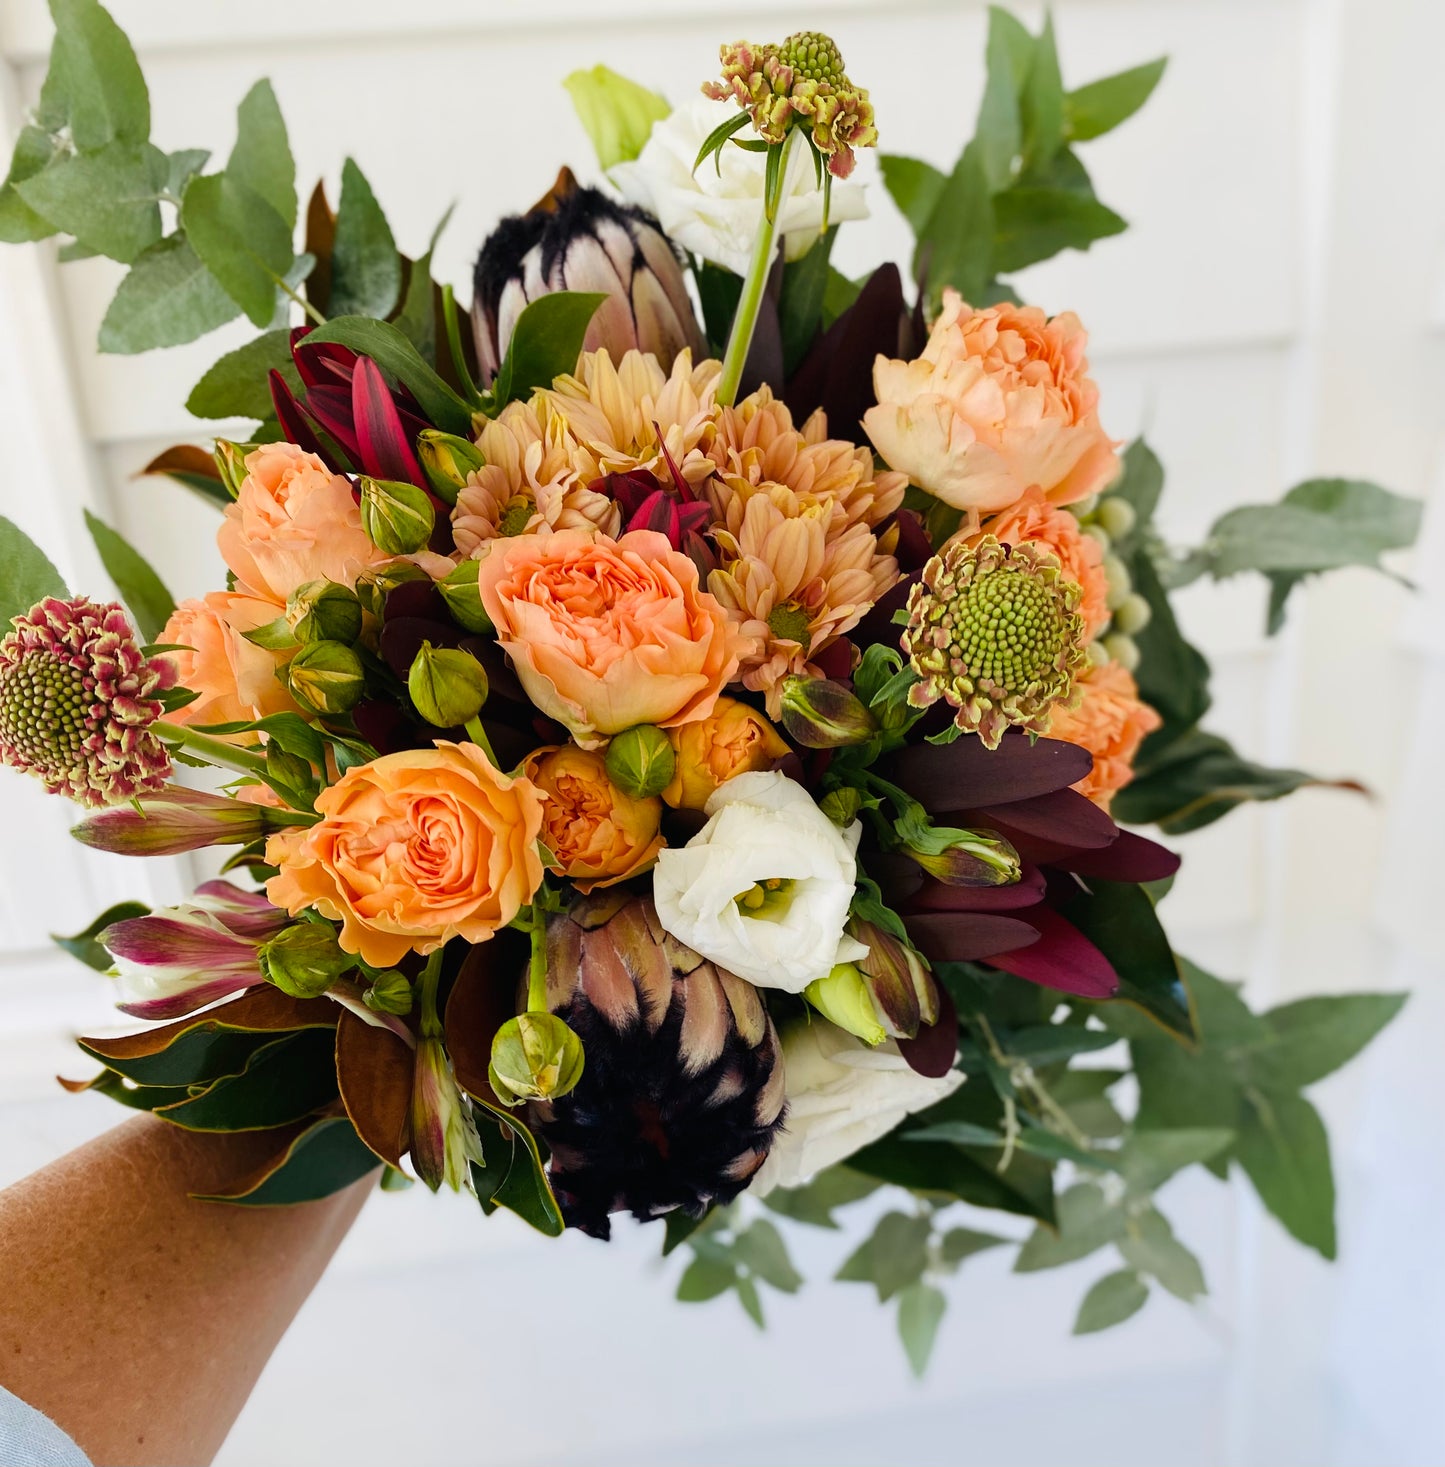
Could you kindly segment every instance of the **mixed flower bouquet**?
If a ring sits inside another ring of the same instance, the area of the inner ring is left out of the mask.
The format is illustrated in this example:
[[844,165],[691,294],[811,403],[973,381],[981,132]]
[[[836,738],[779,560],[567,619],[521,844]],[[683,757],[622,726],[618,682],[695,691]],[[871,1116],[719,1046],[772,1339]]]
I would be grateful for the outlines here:
[[[243,313],[262,333],[208,370],[188,402],[200,418],[254,421],[241,438],[170,450],[150,465],[217,504],[226,586],[177,606],[137,552],[98,519],[90,528],[125,605],[70,595],[42,553],[5,521],[0,756],[88,808],[74,832],[89,847],[147,856],[239,847],[179,908],[115,908],[63,944],[114,979],[139,1032],[80,1040],[105,1068],[85,1085],[185,1128],[270,1131],[272,1157],[214,1199],[244,1206],[301,1203],[384,1168],[384,1184],[463,1187],[554,1235],[568,1225],[607,1238],[613,1213],[665,1220],[665,1249],[691,1248],[680,1298],[735,1293],[761,1322],[758,1285],[799,1286],[779,1232],[755,1206],[814,1224],[886,1183],[910,1192],[842,1269],[894,1298],[909,1354],[921,1370],[945,1304],[937,1278],[1008,1238],[948,1223],[956,1202],[1034,1220],[1017,1266],[1040,1268],[1113,1246],[1122,1260],[1084,1300],[1081,1331],[1127,1318],[1157,1283],[1191,1299],[1205,1282],[1152,1196],[1182,1166],[1241,1167],[1287,1228],[1326,1255],[1334,1250],[1328,1145],[1302,1088],[1351,1057],[1396,1010],[1398,997],[1354,994],[1251,1013],[1235,988],[1174,955],[1156,913],[1180,860],[1119,820],[1178,834],[1317,780],[1252,764],[1202,728],[1209,667],[1179,632],[1166,591],[1200,575],[1267,574],[1273,626],[1300,579],[1412,541],[1417,507],[1364,482],[1317,481],[1219,520],[1203,548],[1176,554],[1153,528],[1163,474],[1142,441],[1121,454],[1101,422],[1080,321],[1021,304],[1000,276],[1125,227],[1096,197],[1076,149],[1143,105],[1162,62],[1065,91],[1053,40],[993,11],[979,130],[951,171],[884,156],[882,179],[917,234],[912,298],[892,263],[855,282],[829,265],[838,224],[865,212],[854,157],[877,140],[872,106],[826,35],[723,47],[721,77],[681,108],[601,67],[566,82],[615,193],[582,186],[565,169],[535,208],[500,225],[478,253],[469,328],[424,256],[404,259],[361,171],[348,160],[336,211],[317,186],[298,253],[294,170],[278,105],[264,81],[244,98],[228,163],[151,144],[146,86],[126,39],[95,0],[51,0],[59,31],[48,78],[0,196],[0,234],[128,264],[101,331],[102,349],[131,353],[190,340]],[[1138,1090],[1127,1122],[1110,1097],[1127,1076]],[[228,772],[200,789],[180,777],[196,765]]]

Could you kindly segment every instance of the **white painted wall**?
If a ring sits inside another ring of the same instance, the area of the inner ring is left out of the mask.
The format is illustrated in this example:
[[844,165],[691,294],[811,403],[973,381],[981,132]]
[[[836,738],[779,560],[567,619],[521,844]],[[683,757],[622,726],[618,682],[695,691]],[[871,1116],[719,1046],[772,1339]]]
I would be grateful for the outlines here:
[[[1445,306],[1445,125],[1436,82],[1445,12],[1420,0],[1058,0],[1057,21],[1067,80],[1080,81],[1169,51],[1171,68],[1144,116],[1085,153],[1102,196],[1134,223],[1127,237],[1029,271],[1026,290],[1048,309],[1076,308],[1093,330],[1106,426],[1123,438],[1145,427],[1171,470],[1167,527],[1186,540],[1229,504],[1264,499],[1312,472],[1357,472],[1434,500],[1412,598],[1387,581],[1351,572],[1307,592],[1285,637],[1265,642],[1260,587],[1191,588],[1182,601],[1187,628],[1216,661],[1217,726],[1256,756],[1369,780],[1377,800],[1310,792],[1187,839],[1185,871],[1166,912],[1179,945],[1271,1003],[1306,991],[1411,987],[1406,1016],[1357,1067],[1320,1090],[1336,1139],[1343,1259],[1332,1269],[1295,1249],[1245,1192],[1199,1177],[1177,1183],[1165,1205],[1208,1266],[1212,1299],[1197,1312],[1166,1298],[1114,1334],[1073,1342],[1067,1328],[1099,1261],[1018,1279],[991,1253],[964,1269],[928,1383],[916,1387],[868,1290],[823,1283],[854,1239],[791,1229],[796,1259],[816,1285],[771,1307],[773,1328],[760,1338],[731,1303],[676,1307],[651,1234],[625,1228],[610,1251],[579,1237],[549,1246],[503,1216],[484,1223],[462,1198],[377,1197],[277,1356],[220,1458],[227,1463],[732,1463],[1437,1464],[1445,1459],[1445,1277],[1436,1243],[1445,1200],[1437,1035],[1445,1028],[1445,779],[1437,759],[1445,709],[1445,464],[1439,410]],[[149,76],[160,145],[229,147],[234,104],[259,73],[273,77],[304,179],[336,176],[348,151],[365,167],[408,250],[459,200],[438,267],[457,282],[491,222],[540,194],[562,159],[586,165],[591,153],[557,83],[572,68],[602,60],[681,99],[709,72],[719,40],[814,25],[829,29],[875,97],[887,148],[949,163],[980,93],[984,9],[975,3],[644,0],[250,1],[112,0]],[[219,583],[208,511],[166,485],[130,477],[156,448],[196,434],[180,403],[231,335],[139,360],[97,356],[95,326],[119,271],[102,260],[57,269],[46,250],[0,251],[0,494],[4,511],[45,541],[75,586],[104,587],[78,520],[94,505],[151,554],[178,596]],[[50,1076],[84,1071],[67,1037],[113,1020],[103,983],[51,953],[46,939],[125,895],[164,899],[183,889],[184,871],[82,854],[64,836],[65,810],[14,776],[0,781],[0,1183],[21,1174],[116,1120],[107,1101],[57,1095]],[[0,134],[11,128],[42,74],[50,27],[41,0],[0,0]],[[872,221],[845,231],[837,257],[852,272],[906,248],[906,228],[877,187]]]

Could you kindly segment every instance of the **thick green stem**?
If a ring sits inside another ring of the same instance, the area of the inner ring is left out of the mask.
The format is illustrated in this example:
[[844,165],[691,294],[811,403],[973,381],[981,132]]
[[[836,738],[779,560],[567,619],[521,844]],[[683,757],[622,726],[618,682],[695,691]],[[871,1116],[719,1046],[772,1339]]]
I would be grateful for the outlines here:
[[440,1038],[443,1031],[437,1008],[437,995],[441,971],[443,949],[439,949],[428,958],[419,980],[420,1031],[423,1038]]
[[531,910],[530,949],[528,994],[528,1011],[535,1013],[548,1013],[547,995],[546,914],[540,907],[534,905]]
[[479,716],[476,716],[466,722],[465,727],[468,736],[474,744],[482,748],[493,765],[501,768]]
[[158,720],[149,729],[169,745],[183,749],[213,764],[247,774],[265,774],[268,766],[264,755],[195,731],[184,726]]
[[762,214],[747,275],[744,281],[726,349],[717,395],[719,404],[730,406],[735,402],[776,249],[782,198],[786,187],[791,151],[797,137],[797,130],[790,130],[780,148],[781,154],[776,167],[769,169]]

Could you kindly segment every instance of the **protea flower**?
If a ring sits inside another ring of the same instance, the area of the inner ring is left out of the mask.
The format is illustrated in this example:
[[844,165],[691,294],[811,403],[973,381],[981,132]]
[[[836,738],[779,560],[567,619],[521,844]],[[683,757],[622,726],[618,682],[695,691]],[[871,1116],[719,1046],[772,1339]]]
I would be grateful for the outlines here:
[[164,710],[158,695],[175,684],[175,671],[168,659],[148,657],[141,647],[120,604],[47,598],[13,621],[12,630],[0,640],[0,761],[40,777],[49,792],[62,794],[92,808],[110,805],[162,789],[173,767],[165,746],[151,729]]
[[479,364],[485,382],[493,379],[506,353],[516,321],[525,306],[542,295],[563,290],[605,292],[609,298],[594,316],[583,345],[586,352],[606,348],[615,362],[633,347],[656,356],[666,371],[684,347],[701,357],[706,346],[686,291],[680,263],[656,220],[636,207],[618,205],[596,189],[579,187],[570,170],[564,168],[549,193],[525,214],[505,219],[485,242],[475,265],[473,319]]
[[763,1165],[782,1120],[785,1076],[776,1031],[756,988],[707,962],[663,933],[650,899],[610,893],[584,900],[548,921],[548,1005],[583,1040],[586,1068],[575,1088],[562,1099],[528,1106],[529,1120],[551,1148],[551,1178],[568,1224],[603,1239],[610,1235],[609,1214],[624,1211],[646,1220],[680,1208],[693,1215],[736,1196]]

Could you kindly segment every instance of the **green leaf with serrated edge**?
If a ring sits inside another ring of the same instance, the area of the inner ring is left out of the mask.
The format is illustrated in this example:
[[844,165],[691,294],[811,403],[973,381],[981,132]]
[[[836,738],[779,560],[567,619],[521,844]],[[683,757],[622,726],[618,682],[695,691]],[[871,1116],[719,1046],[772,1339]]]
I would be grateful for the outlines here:
[[564,1228],[563,1218],[545,1172],[545,1166],[537,1143],[531,1131],[513,1114],[473,1095],[474,1106],[490,1114],[501,1126],[500,1140],[492,1144],[490,1155],[484,1142],[485,1161],[481,1169],[474,1163],[471,1168],[474,1180],[480,1170],[485,1175],[499,1166],[502,1170],[501,1180],[495,1183],[487,1176],[488,1194],[493,1203],[513,1212],[534,1228],[548,1236],[560,1236]]
[[944,185],[936,205],[920,235],[914,257],[914,277],[926,285],[930,296],[937,297],[945,287],[952,286],[966,299],[976,298],[992,273],[993,206],[978,146],[971,143],[964,151]]
[[282,1206],[317,1200],[345,1189],[381,1166],[375,1154],[363,1143],[348,1119],[343,1116],[324,1118],[307,1127],[285,1145],[284,1150],[257,1173],[239,1185],[246,1190],[223,1191],[210,1194],[190,1194],[201,1201],[226,1202],[246,1206]]
[[1168,1221],[1152,1206],[1131,1218],[1125,1236],[1116,1244],[1124,1261],[1137,1271],[1154,1278],[1168,1291],[1186,1302],[1192,1302],[1207,1292],[1202,1267],[1197,1257],[1176,1238]]
[[1046,10],[1043,28],[1033,44],[1033,54],[1027,78],[1020,96],[1021,150],[1026,167],[1047,164],[1065,140],[1065,100],[1054,32],[1052,13]]
[[1070,91],[1065,97],[1065,125],[1068,136],[1075,141],[1086,141],[1111,131],[1139,110],[1149,98],[1165,71],[1168,58],[1162,57],[1153,61],[1109,76]]
[[[332,319],[308,335],[308,343],[336,342],[373,359],[382,371],[408,388],[429,420],[444,431],[464,435],[470,433],[471,409],[424,361],[413,344],[393,325],[357,316]],[[551,295],[542,300],[558,299]]]
[[271,402],[268,374],[272,370],[280,371],[298,397],[303,390],[290,353],[290,332],[282,329],[265,333],[222,357],[207,370],[188,395],[185,408],[194,416],[201,419],[259,418],[270,414]]
[[1012,1243],[1014,1239],[961,1227],[948,1229],[942,1236],[939,1243],[940,1256],[945,1265],[954,1267],[975,1254]]
[[837,1229],[839,1224],[833,1215],[834,1209],[862,1199],[876,1191],[881,1184],[877,1179],[864,1176],[844,1166],[834,1166],[822,1172],[810,1182],[795,1188],[774,1187],[759,1200],[772,1211],[796,1221],[824,1228]]
[[975,141],[978,146],[989,190],[999,191],[1011,181],[1016,160],[1022,148],[1021,98],[1033,65],[1035,40],[1013,15],[999,6],[990,6],[986,52],[986,84],[976,124]]
[[820,329],[829,258],[838,228],[835,224],[818,238],[803,257],[784,266],[779,314],[783,346],[785,373],[790,375],[796,369],[813,343]]
[[880,155],[879,161],[885,186],[916,236],[922,231],[934,209],[948,177],[938,169],[924,161],[900,155]]
[[0,630],[8,630],[11,619],[29,611],[34,605],[48,597],[68,598],[69,593],[59,573],[45,554],[20,528],[7,518],[0,516]]
[[357,315],[384,319],[398,303],[402,282],[402,265],[390,227],[365,176],[350,157],[343,163],[341,192],[336,219],[336,230],[332,259],[331,314],[336,316]]
[[59,83],[57,91],[63,95],[64,117],[53,119],[57,131],[61,120],[68,125],[76,145],[82,152],[97,149],[114,140],[139,143],[147,140],[150,128],[150,110],[147,86],[136,56],[125,34],[97,0],[50,0],[50,10],[56,26],[56,35],[50,70]]
[[291,230],[295,227],[298,213],[294,161],[291,154],[285,124],[269,81],[263,79],[254,84],[237,108],[237,137],[226,166],[226,174],[266,201]]
[[107,573],[116,586],[144,641],[153,642],[158,639],[175,608],[174,599],[151,566],[121,535],[87,510],[85,521]]
[[759,1329],[765,1328],[765,1318],[759,1293],[756,1284],[750,1276],[739,1275],[734,1285],[739,1302],[749,1317]]
[[780,1291],[794,1294],[805,1282],[793,1265],[781,1233],[769,1220],[759,1217],[735,1237],[734,1252],[737,1259],[756,1276]]
[[737,1277],[736,1267],[710,1259],[698,1257],[693,1259],[680,1277],[675,1296],[681,1302],[705,1302],[732,1290]]
[[1155,1129],[1135,1130],[1119,1153],[1120,1168],[1131,1193],[1142,1196],[1153,1193],[1175,1174],[1187,1166],[1202,1163],[1226,1151],[1235,1139],[1235,1131],[1221,1128],[1196,1128],[1192,1129]]
[[181,210],[181,222],[192,248],[256,327],[268,328],[275,310],[277,280],[285,277],[295,258],[290,227],[262,196],[238,178],[225,174],[194,177],[187,187]]
[[92,249],[122,263],[130,263],[162,236],[159,198],[164,189],[168,167],[166,156],[150,144],[116,141],[93,153],[83,154],[45,170],[15,186],[21,198],[39,214]]
[[495,407],[529,396],[536,388],[549,386],[557,376],[574,372],[589,323],[606,297],[603,293],[561,291],[542,296],[528,304],[519,316],[492,391]]
[[898,1331],[914,1375],[919,1378],[925,1374],[934,1346],[938,1330],[947,1306],[946,1296],[934,1285],[917,1282],[899,1295],[897,1322]]
[[1183,637],[1152,559],[1142,548],[1126,559],[1134,589],[1149,603],[1152,615],[1147,625],[1133,636],[1141,656],[1136,675],[1140,697],[1161,714],[1165,726],[1148,736],[1135,768],[1145,768],[1160,749],[1195,726],[1211,706],[1209,662]]
[[1317,1251],[1328,1260],[1336,1257],[1335,1192],[1327,1133],[1319,1114],[1308,1100],[1299,1095],[1246,1093],[1244,1119],[1234,1154],[1265,1206],[1297,1240]]
[[51,934],[51,940],[70,955],[99,973],[108,973],[114,964],[111,955],[96,939],[99,933],[114,923],[147,915],[151,909],[145,904],[133,900],[112,905],[79,932],[71,936]]
[[993,197],[994,224],[992,261],[994,270],[1011,273],[1052,257],[1066,249],[1085,251],[1096,241],[1122,233],[1128,225],[1122,217],[1095,199],[1061,189],[1031,187],[1019,184]]
[[1247,1065],[1251,1081],[1265,1090],[1296,1090],[1314,1084],[1348,1063],[1399,1013],[1409,995],[1402,993],[1362,993],[1314,996],[1273,1008],[1261,1016],[1271,1041],[1248,1054]]
[[1014,1272],[1028,1272],[1057,1267],[1080,1259],[1117,1240],[1124,1231],[1125,1219],[1121,1208],[1108,1200],[1099,1186],[1092,1182],[1080,1182],[1065,1190],[1057,1200],[1057,1223],[1055,1228],[1037,1227],[1024,1244],[1014,1264]]
[[645,146],[655,123],[669,116],[672,108],[663,97],[603,65],[598,65],[588,70],[577,70],[562,80],[578,117],[594,148],[600,167],[606,172],[618,163],[634,160]]
[[334,1057],[335,1042],[331,1030],[310,1030],[280,1038],[256,1049],[238,1075],[217,1081],[201,1095],[157,1111],[162,1118],[185,1129],[208,1132],[227,1132],[269,1129],[301,1119],[335,1099],[338,1093]]
[[231,321],[241,311],[179,231],[149,247],[139,255],[117,289],[101,323],[98,342],[100,351],[111,354],[131,354],[188,343]]
[[56,227],[38,214],[26,203],[17,190],[17,185],[36,176],[52,165],[64,166],[64,146],[44,128],[28,124],[20,130],[4,183],[0,188],[0,242],[19,243],[38,241],[57,233]]
[[1092,1286],[1082,1302],[1073,1330],[1075,1335],[1097,1332],[1120,1324],[1139,1311],[1148,1299],[1148,1287],[1133,1270],[1122,1270],[1105,1276]]

